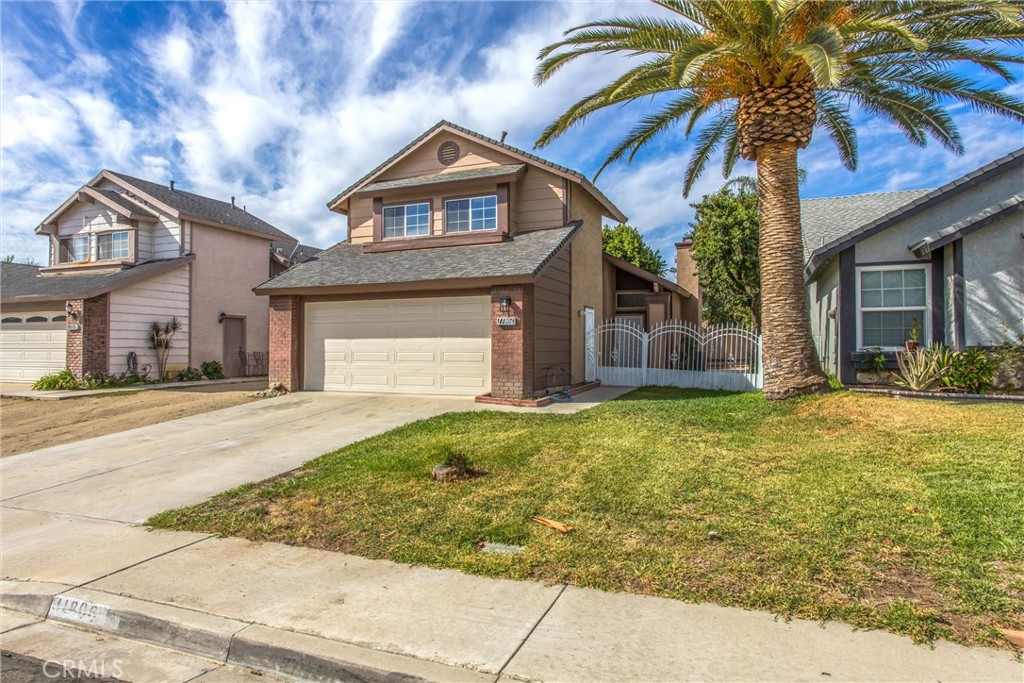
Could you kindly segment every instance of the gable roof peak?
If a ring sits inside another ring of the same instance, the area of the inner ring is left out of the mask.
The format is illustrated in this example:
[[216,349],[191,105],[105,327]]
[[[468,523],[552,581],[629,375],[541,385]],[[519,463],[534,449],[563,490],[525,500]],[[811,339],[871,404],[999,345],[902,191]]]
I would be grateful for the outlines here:
[[393,155],[337,195],[326,204],[330,210],[337,211],[341,203],[350,198],[352,194],[392,166],[441,130],[445,130],[463,137],[479,141],[531,163],[544,167],[551,171],[580,185],[601,204],[611,217],[621,222],[627,222],[627,218],[599,189],[580,172],[542,158],[532,153],[487,136],[447,120],[441,119]]

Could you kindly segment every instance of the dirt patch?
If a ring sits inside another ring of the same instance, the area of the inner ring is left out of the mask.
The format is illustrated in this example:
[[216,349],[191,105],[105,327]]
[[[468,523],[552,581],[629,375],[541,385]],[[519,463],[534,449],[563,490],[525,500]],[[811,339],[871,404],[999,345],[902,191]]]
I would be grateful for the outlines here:
[[237,384],[189,388],[112,393],[55,401],[47,401],[6,397],[0,398],[0,457],[8,456],[163,422],[255,401],[251,388],[242,392]]

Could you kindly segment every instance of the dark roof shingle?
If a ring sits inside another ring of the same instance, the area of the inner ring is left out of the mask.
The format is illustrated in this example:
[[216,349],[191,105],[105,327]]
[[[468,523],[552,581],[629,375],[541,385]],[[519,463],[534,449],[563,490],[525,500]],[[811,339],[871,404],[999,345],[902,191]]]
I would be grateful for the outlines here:
[[195,259],[191,256],[170,259],[162,259],[115,271],[98,272],[42,273],[39,266],[11,263],[0,263],[0,300],[8,303],[22,299],[43,300],[47,299],[62,300],[94,296],[184,265]]
[[178,189],[171,190],[168,186],[109,170],[108,173],[178,211],[211,223],[231,226],[264,234],[275,239],[294,240],[291,236],[263,220],[239,207],[226,202]]
[[801,217],[803,232],[803,256],[805,263],[814,251],[854,233],[861,227],[882,217],[931,192],[929,189],[875,193],[824,198],[806,199],[801,201]]
[[546,264],[576,233],[581,225],[577,222],[566,227],[523,233],[503,243],[427,248],[387,252],[365,253],[362,244],[342,243],[324,251],[307,262],[295,266],[256,288],[258,292],[290,289],[419,282],[423,281],[535,276]]

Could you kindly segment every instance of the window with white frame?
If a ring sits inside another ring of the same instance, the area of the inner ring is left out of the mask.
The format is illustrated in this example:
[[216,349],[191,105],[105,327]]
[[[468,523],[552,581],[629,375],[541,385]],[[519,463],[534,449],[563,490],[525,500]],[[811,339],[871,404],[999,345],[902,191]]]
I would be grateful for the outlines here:
[[383,208],[383,238],[398,238],[428,235],[430,231],[430,203],[417,203],[404,205],[388,206]]
[[929,336],[929,319],[928,310],[929,290],[926,266],[889,266],[858,269],[858,347],[900,348],[910,337],[912,327],[918,329],[918,340],[925,344]]
[[451,233],[490,230],[495,230],[497,226],[497,198],[495,194],[486,196],[451,200],[445,202],[445,233]]
[[97,260],[114,259],[125,259],[129,257],[129,231],[120,231],[122,232],[105,233],[97,235]]
[[88,261],[89,255],[89,239],[88,235],[81,235],[72,237],[59,239],[59,263],[71,263]]

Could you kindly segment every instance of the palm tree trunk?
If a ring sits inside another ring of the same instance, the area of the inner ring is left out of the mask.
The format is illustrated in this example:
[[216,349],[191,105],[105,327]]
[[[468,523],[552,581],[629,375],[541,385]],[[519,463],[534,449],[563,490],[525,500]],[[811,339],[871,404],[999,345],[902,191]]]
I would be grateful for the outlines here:
[[762,307],[761,322],[763,349],[764,391],[767,400],[778,400],[805,394],[828,391],[829,385],[820,365],[811,333],[803,271],[802,244],[798,183],[797,148],[795,143],[774,142],[761,145],[757,151],[757,169],[760,229],[759,250]]

